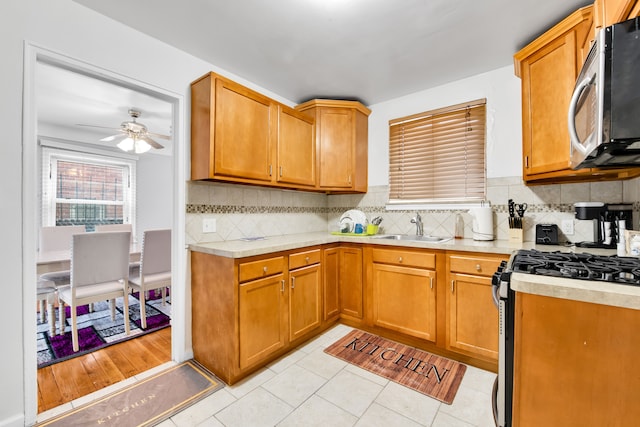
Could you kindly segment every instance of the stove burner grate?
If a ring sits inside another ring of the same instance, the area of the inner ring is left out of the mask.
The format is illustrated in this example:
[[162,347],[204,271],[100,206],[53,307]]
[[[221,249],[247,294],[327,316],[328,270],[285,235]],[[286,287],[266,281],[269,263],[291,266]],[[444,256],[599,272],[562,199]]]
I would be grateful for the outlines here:
[[627,257],[605,256],[583,253],[542,252],[535,250],[522,250],[517,252],[513,259],[511,269],[515,272],[557,277],[562,277],[574,279],[603,281],[640,286],[640,259]]

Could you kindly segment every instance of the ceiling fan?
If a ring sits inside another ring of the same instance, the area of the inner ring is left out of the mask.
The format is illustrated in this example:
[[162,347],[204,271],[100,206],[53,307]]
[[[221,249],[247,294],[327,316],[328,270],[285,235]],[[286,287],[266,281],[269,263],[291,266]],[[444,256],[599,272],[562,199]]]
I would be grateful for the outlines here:
[[146,126],[135,120],[141,115],[140,111],[133,109],[129,109],[128,113],[131,117],[131,121],[125,121],[121,123],[120,128],[115,128],[92,125],[78,124],[80,126],[84,126],[97,128],[118,130],[119,133],[100,139],[100,141],[109,142],[118,140],[117,147],[126,152],[144,153],[152,148],[157,149],[161,149],[165,147],[152,138],[160,138],[169,140],[171,136],[149,132]]

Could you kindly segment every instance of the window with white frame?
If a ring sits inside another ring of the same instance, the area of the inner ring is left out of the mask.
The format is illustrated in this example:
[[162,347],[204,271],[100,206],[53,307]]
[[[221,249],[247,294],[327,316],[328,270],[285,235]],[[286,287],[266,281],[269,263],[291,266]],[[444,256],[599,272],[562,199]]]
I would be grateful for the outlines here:
[[472,203],[484,200],[486,196],[485,135],[486,99],[472,101],[389,121],[389,179],[390,189],[388,206],[399,205]]
[[51,148],[42,148],[42,226],[86,225],[87,231],[93,231],[95,226],[101,224],[110,224],[133,223],[135,208],[135,161],[116,157]]

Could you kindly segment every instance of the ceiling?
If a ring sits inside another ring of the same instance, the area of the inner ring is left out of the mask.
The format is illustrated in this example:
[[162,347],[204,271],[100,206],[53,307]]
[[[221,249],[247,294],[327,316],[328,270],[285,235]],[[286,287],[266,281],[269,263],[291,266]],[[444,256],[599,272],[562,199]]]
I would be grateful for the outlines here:
[[79,3],[252,82],[296,103],[316,97],[334,97],[360,100],[369,105],[512,64],[513,54],[551,26],[579,7],[591,3],[584,0],[273,0],[183,0],[74,0]]
[[[576,9],[590,2],[582,0],[378,0],[183,0],[74,0],[74,1],[258,85],[295,103],[318,97],[361,100],[367,106],[512,64],[513,54],[551,26]],[[127,112],[131,107],[143,112],[138,121],[145,124],[151,132],[166,134],[171,132],[172,104],[151,95],[42,62],[36,70],[36,97],[39,129],[56,133],[55,128],[84,134],[74,139],[94,141],[117,132],[76,126],[82,124],[118,128],[121,122],[130,119]],[[157,151],[172,154],[172,141],[159,140],[167,149]]]

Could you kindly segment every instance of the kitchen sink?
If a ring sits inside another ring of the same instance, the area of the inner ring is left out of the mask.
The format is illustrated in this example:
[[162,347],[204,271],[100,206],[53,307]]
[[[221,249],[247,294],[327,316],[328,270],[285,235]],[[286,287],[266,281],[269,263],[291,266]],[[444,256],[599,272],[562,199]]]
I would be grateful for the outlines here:
[[391,234],[389,235],[379,235],[371,237],[374,239],[397,240],[412,241],[422,242],[437,243],[441,243],[447,241],[451,239],[451,237],[443,237],[424,235],[423,236],[417,235]]

